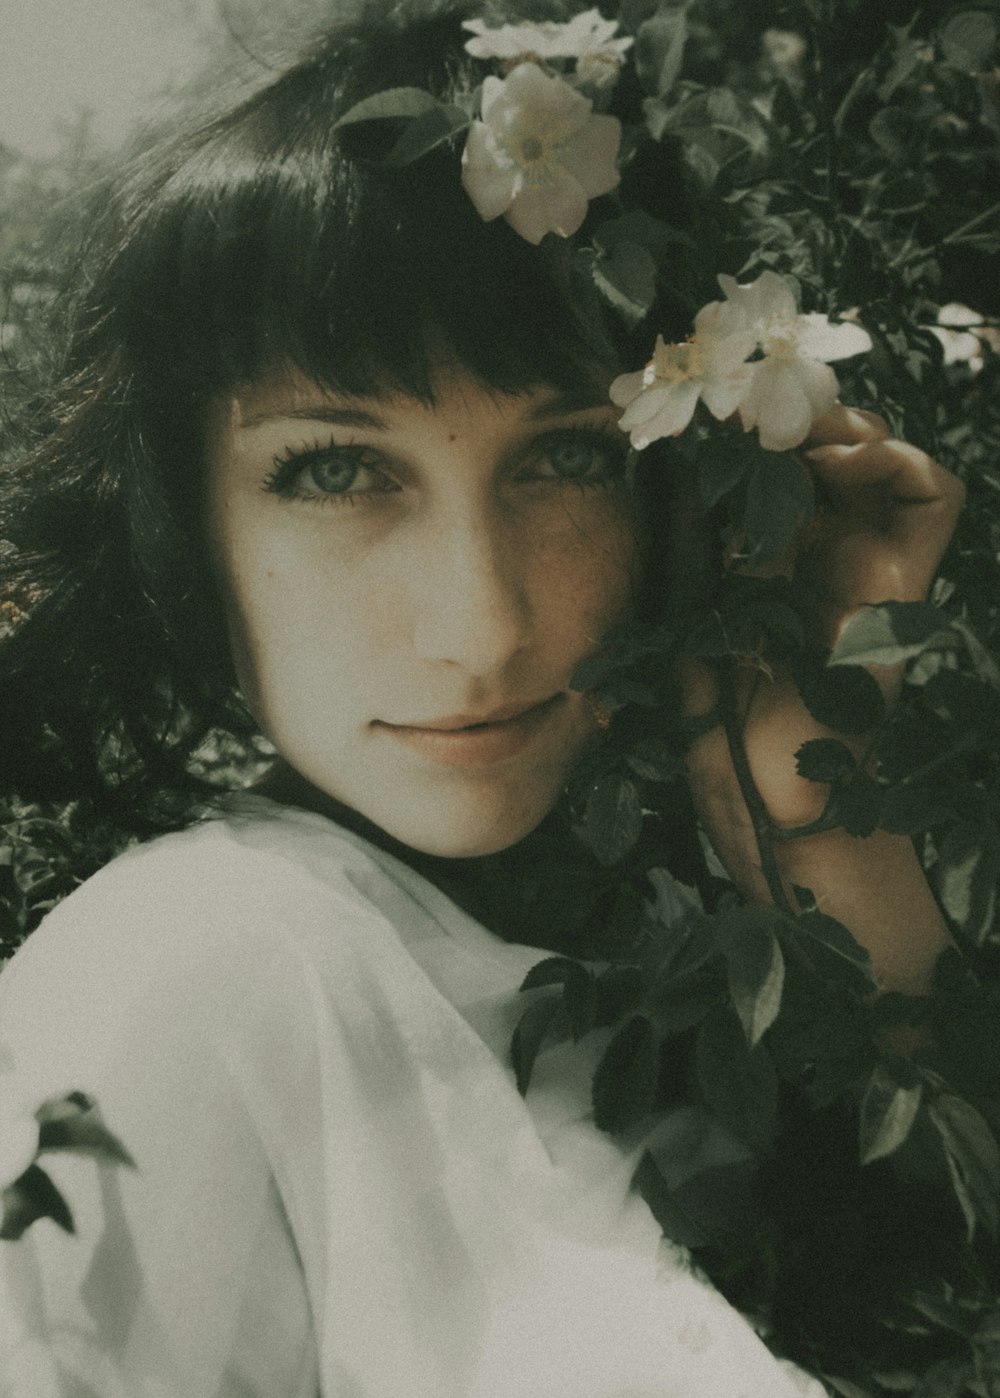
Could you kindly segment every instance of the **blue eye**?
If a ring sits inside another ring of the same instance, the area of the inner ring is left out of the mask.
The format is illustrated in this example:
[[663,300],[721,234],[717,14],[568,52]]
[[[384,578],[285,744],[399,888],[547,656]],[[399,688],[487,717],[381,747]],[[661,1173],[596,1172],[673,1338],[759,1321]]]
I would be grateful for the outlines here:
[[353,503],[355,497],[392,490],[395,486],[377,471],[377,455],[367,447],[332,444],[288,452],[275,460],[275,469],[264,483],[264,489],[287,499],[312,500],[328,503]]
[[559,433],[543,439],[536,445],[534,456],[534,470],[536,475],[546,478],[581,484],[604,484],[619,476],[624,468],[628,447],[627,441],[604,431],[580,429]]

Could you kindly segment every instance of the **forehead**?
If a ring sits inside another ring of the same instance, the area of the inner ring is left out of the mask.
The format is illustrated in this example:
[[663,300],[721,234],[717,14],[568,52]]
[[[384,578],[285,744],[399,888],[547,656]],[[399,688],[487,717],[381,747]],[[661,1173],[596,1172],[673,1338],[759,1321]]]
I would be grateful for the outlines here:
[[595,408],[612,408],[607,391],[610,375],[598,372],[569,389],[544,383],[532,385],[517,393],[503,392],[483,383],[458,364],[444,362],[434,370],[430,397],[420,398],[389,388],[368,394],[354,395],[335,390],[291,366],[274,367],[250,382],[240,386],[221,404],[223,417],[234,430],[248,429],[282,419],[319,421],[384,430],[417,414],[434,414],[442,403],[478,417],[493,415],[499,418],[513,412],[537,422]]

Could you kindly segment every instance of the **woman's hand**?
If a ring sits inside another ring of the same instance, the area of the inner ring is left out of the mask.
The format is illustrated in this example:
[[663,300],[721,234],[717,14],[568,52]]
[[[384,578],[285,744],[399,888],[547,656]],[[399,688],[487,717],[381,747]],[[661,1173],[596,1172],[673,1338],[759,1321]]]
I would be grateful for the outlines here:
[[[819,419],[801,453],[817,478],[823,505],[781,565],[805,591],[821,639],[831,646],[846,622],[863,604],[924,599],[953,530],[965,494],[962,484],[922,452],[891,437],[880,417],[839,406]],[[869,949],[885,982],[899,989],[919,990],[948,935],[909,840],[880,833],[862,840],[839,830],[774,842],[775,861],[787,892],[793,883],[811,888],[824,910],[844,921]],[[749,667],[739,671],[737,699],[749,768],[772,825],[788,829],[814,822],[824,805],[828,788],[797,776],[794,753],[808,739],[834,736],[849,742],[816,722],[806,710],[790,677]],[[735,774],[725,734],[718,726],[696,742],[689,755],[689,776],[698,811],[729,874],[747,895],[764,900],[771,894],[761,869],[756,833]],[[690,712],[703,712],[718,701],[714,678],[706,668],[692,663],[684,679]],[[874,668],[872,672],[890,702],[901,680],[899,669]]]

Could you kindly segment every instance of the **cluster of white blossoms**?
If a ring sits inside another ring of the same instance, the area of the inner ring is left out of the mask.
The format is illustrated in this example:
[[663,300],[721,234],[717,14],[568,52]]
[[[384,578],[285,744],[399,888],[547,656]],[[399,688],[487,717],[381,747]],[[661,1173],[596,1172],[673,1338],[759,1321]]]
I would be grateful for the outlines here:
[[[614,38],[617,22],[604,20],[595,8],[564,24],[507,25],[490,30],[481,20],[466,21],[464,27],[475,35],[465,46],[477,58],[500,60],[508,70],[505,78],[487,77],[482,88],[481,118],[471,124],[462,158],[462,183],[477,210],[486,221],[502,215],[523,238],[536,245],[549,232],[569,238],[583,223],[590,200],[611,191],[619,182],[617,159],[621,142],[621,124],[615,117],[593,112],[593,101],[580,88],[599,88],[614,81],[632,38]],[[570,79],[549,69],[548,64],[566,59],[576,62]]]
[[[537,245],[549,232],[569,238],[583,225],[590,199],[610,192],[619,182],[620,121],[595,111],[587,93],[615,79],[632,40],[616,37],[617,25],[592,9],[568,22],[488,27],[483,20],[469,20],[464,27],[473,35],[465,49],[476,58],[499,60],[504,77],[488,76],[483,83],[480,118],[470,125],[462,158],[462,184],[484,221],[503,216],[520,236]],[[765,450],[788,450],[805,440],[815,419],[835,404],[839,385],[829,363],[872,348],[867,332],[854,323],[833,324],[821,314],[798,314],[789,282],[770,270],[745,287],[726,275],[718,278],[726,299],[706,305],[695,318],[693,335],[683,344],[668,344],[659,336],[649,363],[642,370],[619,377],[610,388],[613,401],[625,410],[620,422],[636,449],[685,430],[700,400],[719,421],[738,414],[745,430],[756,428]],[[571,61],[576,66],[566,73],[552,68]]]
[[772,451],[790,450],[806,439],[815,420],[835,404],[840,386],[830,363],[871,349],[868,333],[854,322],[832,323],[824,314],[798,314],[790,283],[778,274],[768,270],[749,285],[739,285],[733,277],[721,275],[718,280],[727,300],[709,303],[696,315],[693,335],[682,344],[667,344],[659,336],[650,362],[641,370],[618,377],[611,385],[611,399],[624,410],[619,424],[639,451],[660,438],[678,435],[689,425],[699,399],[719,421],[738,414],[745,431],[756,427],[762,447]]

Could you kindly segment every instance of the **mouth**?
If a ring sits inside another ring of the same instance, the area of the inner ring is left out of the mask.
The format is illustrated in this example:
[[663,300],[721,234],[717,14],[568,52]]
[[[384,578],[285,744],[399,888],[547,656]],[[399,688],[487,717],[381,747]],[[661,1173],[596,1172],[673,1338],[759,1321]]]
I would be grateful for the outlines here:
[[517,756],[535,740],[565,705],[566,695],[560,692],[539,703],[509,705],[482,715],[465,714],[427,720],[412,724],[394,724],[376,720],[373,727],[432,761],[448,766],[489,766]]

